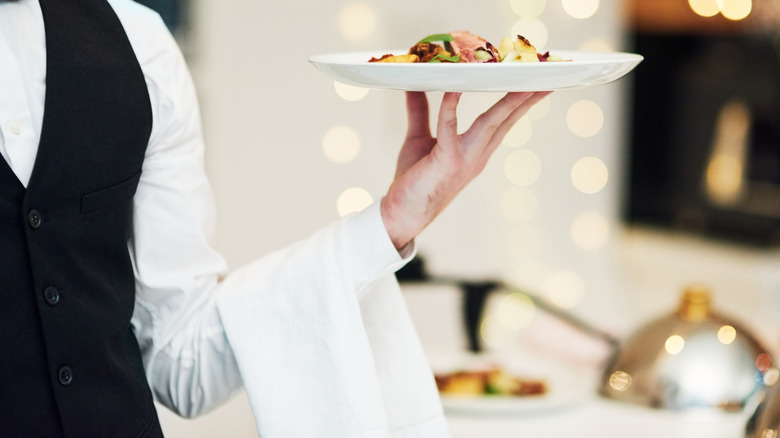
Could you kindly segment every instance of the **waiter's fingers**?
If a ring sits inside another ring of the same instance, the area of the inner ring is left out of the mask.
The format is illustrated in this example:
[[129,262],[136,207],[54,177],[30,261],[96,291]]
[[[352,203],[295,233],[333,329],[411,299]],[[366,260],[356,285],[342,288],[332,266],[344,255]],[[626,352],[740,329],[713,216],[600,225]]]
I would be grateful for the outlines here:
[[429,107],[427,97],[424,92],[405,92],[408,125],[407,126],[407,139],[412,138],[431,137],[429,114]]
[[440,145],[445,146],[458,144],[458,136],[457,107],[462,93],[446,92],[442,99],[437,126],[437,137]]

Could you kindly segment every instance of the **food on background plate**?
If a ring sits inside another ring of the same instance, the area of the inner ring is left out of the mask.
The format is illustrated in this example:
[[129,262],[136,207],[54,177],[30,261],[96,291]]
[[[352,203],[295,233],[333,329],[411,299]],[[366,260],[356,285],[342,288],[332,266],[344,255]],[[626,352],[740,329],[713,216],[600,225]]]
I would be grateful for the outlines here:
[[548,391],[545,381],[538,379],[529,379],[516,376],[509,373],[496,366],[483,370],[462,370],[449,373],[435,373],[435,380],[440,393],[447,396],[488,396],[492,395],[505,396],[532,396],[543,395]]
[[406,54],[385,54],[378,58],[372,57],[368,62],[399,63],[485,63],[508,62],[541,62],[564,61],[559,57],[550,55],[548,51],[540,54],[527,38],[517,34],[516,38],[508,37],[503,38],[498,48],[483,38],[466,31],[454,31],[447,33],[430,35],[412,46]]

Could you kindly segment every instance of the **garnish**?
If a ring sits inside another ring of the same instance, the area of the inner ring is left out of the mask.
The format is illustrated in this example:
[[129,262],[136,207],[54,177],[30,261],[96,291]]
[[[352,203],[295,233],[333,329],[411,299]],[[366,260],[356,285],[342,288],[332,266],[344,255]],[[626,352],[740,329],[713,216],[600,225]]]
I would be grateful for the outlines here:
[[454,63],[458,63],[460,60],[460,55],[451,56],[447,56],[439,54],[437,54],[427,63],[442,63],[442,61],[445,61]]
[[454,37],[448,33],[441,34],[433,34],[426,37],[419,41],[418,43],[428,43],[440,41],[443,42],[448,42],[453,41]]

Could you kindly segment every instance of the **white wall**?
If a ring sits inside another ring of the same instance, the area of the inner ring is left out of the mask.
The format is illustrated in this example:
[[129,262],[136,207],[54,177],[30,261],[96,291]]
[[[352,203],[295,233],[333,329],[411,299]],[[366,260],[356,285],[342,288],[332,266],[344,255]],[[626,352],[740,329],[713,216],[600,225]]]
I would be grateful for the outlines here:
[[[191,40],[191,65],[200,93],[208,148],[207,168],[214,186],[219,214],[218,245],[234,268],[305,236],[338,217],[334,203],[341,192],[350,187],[363,187],[379,200],[390,181],[405,126],[403,93],[372,90],[362,101],[346,102],[334,92],[333,83],[307,62],[309,56],[320,53],[408,47],[425,34],[467,29],[495,42],[509,33],[518,16],[512,12],[509,0],[471,1],[362,0],[375,11],[376,30],[357,42],[344,37],[338,26],[341,13],[353,0],[290,0],[286,1],[226,0],[193,2],[195,12]],[[631,293],[631,281],[642,278],[647,288],[663,287],[662,296],[674,297],[689,271],[660,283],[658,274],[667,268],[665,257],[651,271],[643,270],[645,252],[626,250],[624,232],[618,221],[619,201],[622,195],[626,105],[627,79],[611,85],[554,93],[532,119],[533,133],[529,142],[521,146],[538,155],[542,170],[539,179],[527,188],[537,199],[538,214],[524,220],[509,220],[500,206],[507,193],[517,189],[503,174],[504,161],[518,147],[502,146],[484,172],[417,241],[432,273],[473,278],[500,277],[543,295],[555,274],[567,270],[582,279],[585,294],[572,311],[587,319],[619,332],[636,323],[631,312],[641,300]],[[549,0],[540,18],[549,28],[549,50],[578,49],[597,38],[613,50],[623,50],[619,0],[602,0],[598,12],[589,19],[575,19],[565,13],[560,0]],[[184,422],[162,411],[165,429],[170,437],[256,436],[244,395],[239,395],[233,402],[201,420]],[[349,125],[359,134],[362,149],[355,160],[347,164],[331,164],[321,150],[322,135],[334,125]],[[585,156],[597,156],[609,169],[609,182],[603,191],[589,196],[573,188],[569,174],[573,163]],[[584,250],[573,242],[570,232],[571,222],[583,212],[593,212],[605,219],[610,229],[608,242],[594,250]],[[567,128],[567,113],[573,104],[584,99],[598,104],[604,116],[603,128],[591,137],[581,138]],[[499,97],[493,94],[468,94],[463,97],[460,111],[463,126]],[[427,346],[438,341],[434,322],[420,329]],[[410,297],[410,307],[427,302]],[[434,92],[430,98],[437,103],[440,96]],[[425,313],[415,306],[413,314]]]

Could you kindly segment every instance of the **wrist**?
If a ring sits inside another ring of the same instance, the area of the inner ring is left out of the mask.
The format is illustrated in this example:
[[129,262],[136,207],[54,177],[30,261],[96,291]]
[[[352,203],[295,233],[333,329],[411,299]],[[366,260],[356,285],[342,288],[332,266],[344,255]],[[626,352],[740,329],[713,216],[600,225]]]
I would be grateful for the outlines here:
[[389,238],[400,255],[404,249],[409,246],[415,235],[405,230],[403,226],[404,223],[401,211],[389,196],[384,196],[380,202],[380,212],[382,220]]
[[400,251],[406,244],[406,239],[402,237],[399,228],[399,224],[398,215],[396,211],[397,209],[393,207],[392,202],[387,195],[380,200],[380,214],[387,234],[395,248]]

